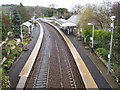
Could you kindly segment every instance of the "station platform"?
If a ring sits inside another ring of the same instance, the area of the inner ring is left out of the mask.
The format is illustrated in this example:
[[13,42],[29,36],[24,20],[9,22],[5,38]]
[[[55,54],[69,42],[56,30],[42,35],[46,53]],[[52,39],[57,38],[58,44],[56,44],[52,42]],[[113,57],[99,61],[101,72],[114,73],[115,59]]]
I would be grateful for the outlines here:
[[81,56],[86,65],[94,79],[99,88],[103,88],[104,90],[104,88],[108,89],[113,88],[120,88],[116,81],[114,79],[109,73],[109,75],[105,74],[107,73],[107,68],[99,58],[93,53],[91,53],[91,49],[89,48],[86,49],[82,42],[83,41],[79,41],[76,39],[78,38],[73,35],[69,35],[65,34],[69,37],[70,40],[74,45],[77,50]]
[[40,34],[39,26],[35,26],[37,27],[34,27],[32,34],[33,37],[31,42],[30,40],[30,44],[29,42],[28,47],[29,50],[25,51],[24,50],[12,66],[11,69],[10,69],[8,74],[10,78],[11,88],[16,88],[17,85],[19,80],[20,79],[19,74],[20,73],[22,69],[29,57],[37,41]]

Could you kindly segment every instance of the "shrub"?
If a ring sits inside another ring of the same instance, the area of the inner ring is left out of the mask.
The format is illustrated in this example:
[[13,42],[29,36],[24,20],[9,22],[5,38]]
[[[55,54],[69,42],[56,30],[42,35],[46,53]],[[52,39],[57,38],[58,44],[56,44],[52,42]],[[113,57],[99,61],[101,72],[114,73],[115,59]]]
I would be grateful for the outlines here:
[[15,60],[9,59],[8,59],[4,62],[3,67],[7,70],[9,70],[12,65],[14,61]]
[[15,46],[16,45],[16,41],[15,40],[12,40],[8,41],[7,45],[10,46]]
[[2,58],[5,57],[7,57],[7,49],[2,49]]
[[17,49],[13,49],[11,52],[12,55],[17,56],[19,55],[19,51]]
[[22,45],[18,45],[15,49],[20,53],[21,53],[23,48],[22,49]]
[[91,37],[92,35],[92,31],[91,26],[87,26],[89,25],[85,26],[87,25],[83,26],[82,34],[85,38],[87,36]]
[[112,72],[113,76],[115,76],[118,80],[117,81],[120,85],[120,65],[119,64],[112,61],[111,60],[111,65],[114,71]]
[[102,46],[100,42],[99,41],[95,41],[94,39],[94,49],[101,48],[102,48]]
[[2,32],[1,36],[2,34],[2,40],[4,41],[6,39],[7,35],[7,30],[5,29],[3,29]]
[[100,56],[106,60],[107,60],[108,52],[106,49],[102,48],[99,48],[95,50],[97,51],[97,52]]
[[10,59],[6,62],[8,62],[8,65],[13,64],[14,60]]
[[10,89],[10,85],[9,76],[7,76],[5,70],[2,69],[4,68],[0,68],[0,73],[2,73],[2,89],[5,90],[9,90]]

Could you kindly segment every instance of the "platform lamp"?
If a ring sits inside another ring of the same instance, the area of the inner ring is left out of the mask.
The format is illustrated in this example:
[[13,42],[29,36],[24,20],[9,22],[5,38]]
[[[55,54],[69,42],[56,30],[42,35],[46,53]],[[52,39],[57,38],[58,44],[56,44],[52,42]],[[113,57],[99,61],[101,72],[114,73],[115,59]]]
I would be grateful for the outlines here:
[[108,61],[107,66],[108,70],[107,71],[107,76],[109,74],[110,68],[111,67],[110,63],[112,52],[112,48],[113,36],[114,25],[114,21],[116,17],[117,16],[111,16],[110,19],[112,20],[111,27],[111,35],[110,48],[108,56]]
[[92,23],[88,23],[88,25],[92,25],[93,26],[92,33],[92,37],[90,37],[90,41],[91,39],[92,41],[91,53],[93,53],[94,45],[94,24]]
[[22,24],[20,26],[21,33],[20,36],[22,44],[22,48],[23,46],[23,35]]

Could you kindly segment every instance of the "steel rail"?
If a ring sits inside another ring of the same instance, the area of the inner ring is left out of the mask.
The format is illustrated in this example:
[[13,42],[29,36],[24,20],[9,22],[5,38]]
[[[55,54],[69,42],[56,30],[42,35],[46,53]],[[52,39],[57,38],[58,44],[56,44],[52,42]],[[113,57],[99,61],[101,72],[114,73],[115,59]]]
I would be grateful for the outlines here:
[[60,77],[61,85],[61,89],[63,89],[63,83],[62,72],[62,68],[60,58],[59,52],[56,40],[55,43],[57,49],[58,55],[58,59],[60,70]]

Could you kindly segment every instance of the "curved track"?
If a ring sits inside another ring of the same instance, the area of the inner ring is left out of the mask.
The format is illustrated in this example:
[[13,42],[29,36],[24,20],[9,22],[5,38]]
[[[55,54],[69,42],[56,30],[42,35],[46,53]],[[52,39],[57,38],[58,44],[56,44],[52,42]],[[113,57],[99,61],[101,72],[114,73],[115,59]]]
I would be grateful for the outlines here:
[[27,88],[84,88],[84,84],[83,83],[77,67],[73,58],[72,54],[71,54],[69,49],[63,39],[55,29],[49,25],[45,23],[41,22],[42,25],[44,30],[44,36],[42,45],[38,55],[36,61],[35,65],[27,82],[26,87]]

